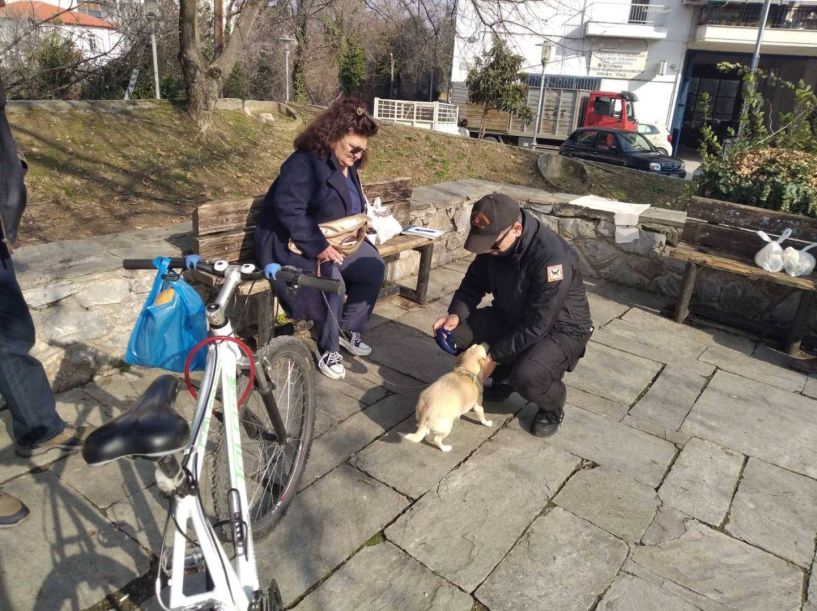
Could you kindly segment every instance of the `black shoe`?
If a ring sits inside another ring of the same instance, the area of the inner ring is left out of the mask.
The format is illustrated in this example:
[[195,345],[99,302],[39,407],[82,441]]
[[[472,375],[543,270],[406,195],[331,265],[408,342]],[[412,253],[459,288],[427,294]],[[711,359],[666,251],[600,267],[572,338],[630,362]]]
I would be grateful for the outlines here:
[[557,431],[564,417],[564,412],[561,410],[555,412],[547,411],[540,409],[534,417],[530,427],[530,433],[535,436],[544,438],[554,435]]
[[484,389],[483,394],[484,399],[492,402],[503,401],[509,397],[514,391],[513,387],[508,384],[502,383],[495,383],[490,387]]

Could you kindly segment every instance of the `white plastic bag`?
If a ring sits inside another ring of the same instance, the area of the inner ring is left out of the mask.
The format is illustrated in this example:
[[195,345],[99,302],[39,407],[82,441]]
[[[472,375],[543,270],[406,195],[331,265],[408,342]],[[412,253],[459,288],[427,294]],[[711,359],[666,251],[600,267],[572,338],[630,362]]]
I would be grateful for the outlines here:
[[388,208],[382,205],[381,198],[377,197],[368,207],[367,212],[371,226],[374,230],[376,235],[375,245],[382,244],[401,232],[403,228]]
[[755,256],[755,263],[760,267],[769,272],[778,272],[782,270],[784,266],[783,255],[783,250],[781,243],[791,235],[792,230],[788,228],[783,231],[778,239],[774,241],[763,231],[756,232],[764,241],[768,242]]
[[800,250],[799,251],[790,246],[784,250],[783,255],[784,270],[791,276],[805,276],[811,274],[815,266],[815,257],[806,251],[816,246],[817,243],[812,243]]

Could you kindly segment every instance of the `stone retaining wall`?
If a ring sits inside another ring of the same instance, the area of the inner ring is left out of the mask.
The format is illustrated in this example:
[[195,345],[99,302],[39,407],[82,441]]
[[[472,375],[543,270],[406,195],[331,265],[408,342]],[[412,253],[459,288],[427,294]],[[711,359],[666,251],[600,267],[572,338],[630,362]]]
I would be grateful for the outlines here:
[[[121,258],[151,258],[157,254],[178,255],[192,246],[190,223],[184,223],[160,229],[139,230],[89,239],[18,248],[14,254],[15,265],[39,334],[34,353],[42,361],[57,390],[65,390],[89,380],[96,375],[114,371],[120,365],[130,331],[152,282],[153,272],[122,270],[120,264]],[[522,202],[536,217],[570,241],[579,253],[585,277],[603,279],[651,292],[674,296],[679,292],[684,266],[665,256],[667,246],[677,243],[686,216],[681,212],[652,208],[640,217],[638,239],[628,244],[616,244],[613,213],[583,208],[569,203],[575,196],[476,180],[464,180],[415,188],[412,206],[412,223],[448,231],[435,245],[433,265],[437,267],[467,254],[462,248],[467,233],[471,204],[487,193],[500,190]],[[785,324],[792,319],[796,303],[792,291],[776,286],[748,282],[736,276],[704,270],[699,274],[694,301],[733,315],[766,324]],[[398,280],[413,275],[417,270],[418,253],[406,252],[389,266],[388,278]]]

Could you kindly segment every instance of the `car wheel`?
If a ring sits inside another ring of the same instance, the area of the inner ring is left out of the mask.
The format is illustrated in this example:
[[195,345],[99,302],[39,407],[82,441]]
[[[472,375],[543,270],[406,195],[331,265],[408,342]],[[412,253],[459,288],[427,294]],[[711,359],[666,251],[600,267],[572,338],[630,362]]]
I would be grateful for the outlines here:
[[665,156],[670,156],[670,152],[666,149],[662,147],[660,147],[656,150],[660,153]]

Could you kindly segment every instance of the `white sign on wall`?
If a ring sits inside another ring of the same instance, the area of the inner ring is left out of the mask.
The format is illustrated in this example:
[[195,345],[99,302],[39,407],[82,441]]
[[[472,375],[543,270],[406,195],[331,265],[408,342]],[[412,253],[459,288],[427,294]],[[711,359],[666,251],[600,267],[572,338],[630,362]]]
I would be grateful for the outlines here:
[[593,76],[621,79],[629,79],[634,77],[645,70],[647,57],[647,51],[638,51],[607,49],[596,49],[591,52],[589,74]]

